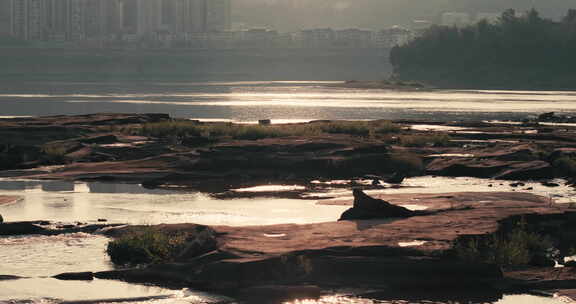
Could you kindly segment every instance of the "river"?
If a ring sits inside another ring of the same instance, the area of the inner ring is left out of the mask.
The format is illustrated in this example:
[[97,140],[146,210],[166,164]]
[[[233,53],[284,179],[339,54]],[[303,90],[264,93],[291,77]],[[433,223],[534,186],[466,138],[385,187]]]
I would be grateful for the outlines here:
[[209,119],[227,119],[235,121],[253,121],[261,119],[271,119],[279,121],[295,121],[321,119],[431,119],[454,120],[492,120],[523,119],[527,116],[553,111],[568,114],[576,114],[576,92],[566,91],[503,91],[447,90],[404,91],[369,89],[352,89],[333,87],[341,82],[299,81],[276,81],[264,82],[252,81],[248,82],[171,82],[167,83],[117,82],[113,83],[57,82],[36,82],[12,84],[0,84],[0,103],[3,116],[55,115],[64,114],[83,114],[99,112],[144,113],[168,113],[175,117]]
[[[94,113],[98,112],[167,113],[180,118],[250,122],[267,118],[276,123],[322,119],[353,119],[496,120],[517,120],[551,111],[573,116],[576,112],[576,92],[439,90],[421,91],[362,90],[331,87],[338,82],[320,82],[286,82],[121,83],[44,82],[38,83],[0,84],[0,103],[3,117]],[[0,206],[0,213],[9,221],[44,219],[67,222],[95,222],[104,218],[110,223],[150,224],[192,222],[211,225],[236,225],[290,223],[310,223],[336,220],[346,206],[319,205],[313,200],[279,199],[216,199],[207,194],[145,189],[138,185],[122,184],[76,183],[50,181],[0,180],[0,194],[19,195],[22,199],[12,204]],[[232,299],[191,290],[175,290],[103,280],[84,282],[59,281],[49,277],[64,272],[113,270],[105,252],[108,238],[78,233],[58,236],[0,237],[0,275],[16,275],[26,278],[0,282],[0,303],[70,303],[80,301],[84,303],[235,303]],[[449,182],[441,179],[416,178],[405,181],[406,188],[386,191],[409,192],[449,192],[442,185],[451,184],[460,191],[486,191],[493,188],[484,181],[473,179],[456,179]],[[359,298],[350,293],[337,291],[318,300],[294,302],[290,304],[325,304],[430,303],[430,300],[410,300],[408,296]],[[509,295],[488,302],[502,304],[529,303],[537,304],[560,303],[555,298],[527,295]],[[572,202],[573,188],[544,188],[535,184],[532,191],[552,198],[559,202]],[[347,200],[350,193],[329,193],[310,193],[311,196],[333,196]],[[439,300],[434,303],[456,303],[452,300]],[[509,185],[496,185],[509,191]],[[462,303],[477,303],[466,298]]]

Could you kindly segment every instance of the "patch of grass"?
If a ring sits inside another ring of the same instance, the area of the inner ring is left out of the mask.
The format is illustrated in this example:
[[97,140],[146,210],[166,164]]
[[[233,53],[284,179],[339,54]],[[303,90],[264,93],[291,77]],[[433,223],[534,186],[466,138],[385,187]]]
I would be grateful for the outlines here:
[[528,231],[525,221],[521,220],[514,224],[514,226],[509,232],[500,232],[487,236],[476,236],[458,240],[454,246],[454,252],[457,258],[468,262],[481,263],[489,263],[503,266],[522,265],[528,264],[535,255],[544,254],[553,247],[552,241],[546,237],[534,232]]
[[573,177],[571,176],[576,176],[576,159],[568,157],[562,157],[558,159],[557,159],[553,162],[553,166],[559,175]]
[[399,142],[402,146],[411,147],[418,147],[431,146],[440,147],[449,146],[451,139],[449,135],[443,134],[430,134],[428,135],[403,135],[399,137]]
[[167,122],[148,123],[142,125],[141,134],[148,136],[161,138],[166,137],[183,137],[200,136],[202,132],[202,129],[200,125],[194,122],[190,121],[165,121]]
[[407,175],[417,175],[421,173],[424,169],[424,165],[422,159],[418,156],[414,154],[410,153],[392,153],[390,156],[390,161],[394,172],[401,172]]
[[54,144],[46,144],[41,147],[41,152],[45,155],[46,159],[49,163],[60,162],[64,161],[65,159],[65,155],[66,155],[68,151],[68,147],[66,145]]
[[169,233],[147,227],[139,230],[134,230],[119,238],[108,243],[107,249],[107,253],[110,257],[112,262],[119,265],[132,264],[144,264],[168,262],[172,261],[176,258],[177,254],[181,252],[185,245],[187,240],[187,234],[182,232],[174,233]]
[[389,121],[363,121],[359,122],[351,121],[338,121],[320,122],[305,124],[281,125],[246,125],[227,123],[209,123],[205,124],[192,121],[185,121],[173,121],[143,124],[139,133],[141,135],[160,138],[181,138],[201,136],[211,139],[227,138],[247,140],[256,140],[260,139],[293,136],[314,136],[322,134],[343,134],[366,137],[399,132],[401,127]]

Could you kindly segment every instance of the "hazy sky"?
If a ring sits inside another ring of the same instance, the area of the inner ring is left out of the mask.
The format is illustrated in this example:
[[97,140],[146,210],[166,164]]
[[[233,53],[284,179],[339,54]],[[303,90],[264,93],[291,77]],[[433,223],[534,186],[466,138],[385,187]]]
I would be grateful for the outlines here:
[[515,8],[519,10],[526,10],[534,5],[546,15],[555,16],[560,14],[570,8],[576,8],[576,0],[233,0],[234,10],[234,21],[246,24],[250,26],[264,26],[269,25],[281,31],[288,31],[314,27],[356,27],[377,29],[393,25],[408,25],[412,19],[433,19],[443,12],[448,11],[500,12],[508,8]]

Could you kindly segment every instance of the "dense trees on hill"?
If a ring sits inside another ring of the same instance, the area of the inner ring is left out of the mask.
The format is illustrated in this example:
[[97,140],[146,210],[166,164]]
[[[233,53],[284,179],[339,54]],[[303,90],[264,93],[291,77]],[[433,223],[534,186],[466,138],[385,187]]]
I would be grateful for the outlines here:
[[397,47],[392,50],[390,60],[395,69],[396,76],[402,79],[419,80],[442,86],[467,87],[520,87],[529,88],[558,87],[576,87],[576,10],[569,10],[561,22],[541,18],[536,10],[532,10],[519,17],[514,10],[507,10],[501,16],[499,22],[491,23],[485,20],[464,28],[439,26],[432,27],[421,36],[406,45]]

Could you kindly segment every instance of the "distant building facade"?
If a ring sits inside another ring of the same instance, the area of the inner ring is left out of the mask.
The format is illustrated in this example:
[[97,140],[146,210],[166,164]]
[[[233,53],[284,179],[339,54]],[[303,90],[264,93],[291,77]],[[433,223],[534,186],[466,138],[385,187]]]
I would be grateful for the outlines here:
[[231,0],[0,0],[0,33],[10,34],[24,40],[39,40],[70,41],[92,39],[108,40],[120,37],[127,37],[131,39],[153,39],[167,33],[176,36],[184,37],[190,33],[222,32],[229,31],[231,22]]

